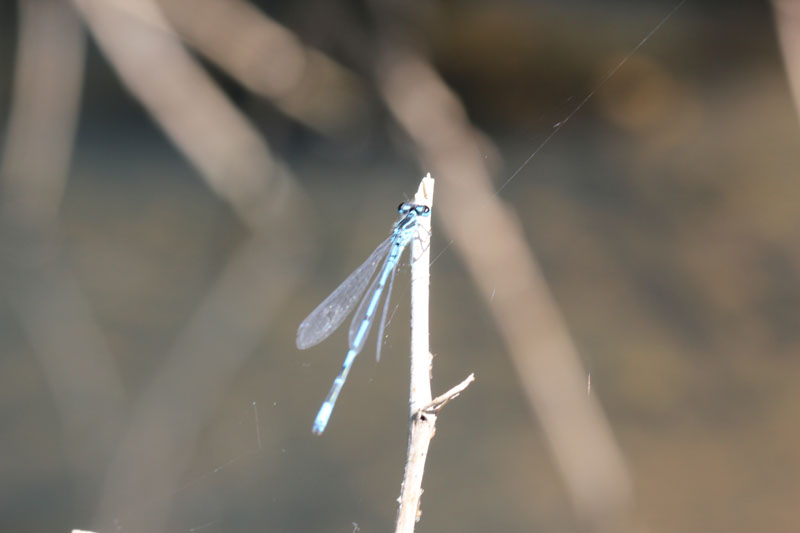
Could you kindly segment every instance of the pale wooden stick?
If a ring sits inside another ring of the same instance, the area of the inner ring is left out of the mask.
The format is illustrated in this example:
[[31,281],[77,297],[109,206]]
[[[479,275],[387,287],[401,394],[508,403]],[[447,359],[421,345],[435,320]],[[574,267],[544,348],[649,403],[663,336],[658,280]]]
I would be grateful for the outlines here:
[[[418,416],[419,408],[430,403],[432,396],[430,382],[430,375],[432,359],[429,348],[429,294],[430,236],[431,226],[430,217],[420,217],[417,237],[413,240],[411,254],[411,370],[409,403],[410,415],[408,448],[397,517],[396,532],[412,532],[417,518],[420,499],[422,491],[421,486],[429,444],[435,429],[435,415],[423,417]],[[414,201],[431,207],[434,188],[434,182],[429,173],[421,182]]]
[[[418,234],[412,245],[411,290],[411,350],[410,411],[408,449],[396,523],[396,533],[412,533],[419,516],[419,507],[422,490],[421,486],[429,444],[435,432],[436,413],[443,405],[463,391],[475,377],[471,376],[459,385],[433,401],[430,382],[432,357],[429,348],[429,329],[428,325],[430,246],[431,226],[430,217],[420,217]],[[432,207],[434,181],[429,174],[422,180],[414,202]]]
[[[409,405],[411,417],[421,407],[428,404],[432,398],[430,382],[431,355],[429,348],[429,305],[431,216],[423,216],[418,218],[418,228],[416,237],[412,240],[411,257],[411,372]],[[416,204],[432,207],[435,180],[428,174],[422,180],[414,199]]]

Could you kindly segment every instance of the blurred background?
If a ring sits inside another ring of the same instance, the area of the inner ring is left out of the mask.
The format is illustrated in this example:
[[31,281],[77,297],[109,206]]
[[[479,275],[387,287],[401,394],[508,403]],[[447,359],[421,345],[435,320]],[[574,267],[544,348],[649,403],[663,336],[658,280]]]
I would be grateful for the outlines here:
[[410,199],[427,170],[437,179],[433,219],[431,318],[434,394],[442,393],[474,371],[477,381],[442,411],[428,460],[418,531],[797,531],[800,481],[800,277],[800,181],[800,130],[791,88],[793,25],[792,2],[636,1],[363,2],[200,0],[22,0],[0,3],[0,202],[0,497],[2,531],[292,531],[363,532],[392,530],[402,475],[408,424],[408,268],[398,270],[381,362],[376,365],[372,338],[355,364],[324,436],[311,435],[311,423],[346,353],[347,327],[308,352],[295,349],[296,326],[389,234],[399,202]]

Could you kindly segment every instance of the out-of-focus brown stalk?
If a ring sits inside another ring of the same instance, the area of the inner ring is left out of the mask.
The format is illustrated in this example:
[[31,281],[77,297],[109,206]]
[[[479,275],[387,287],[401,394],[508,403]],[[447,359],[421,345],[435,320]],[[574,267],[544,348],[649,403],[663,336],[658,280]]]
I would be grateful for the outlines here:
[[79,106],[85,55],[85,39],[79,23],[69,6],[57,1],[39,1],[24,0],[20,2],[19,40],[14,77],[14,90],[7,136],[2,161],[3,208],[6,214],[27,225],[52,227],[60,206],[71,158]]
[[494,192],[479,147],[478,136],[468,121],[462,105],[428,63],[413,53],[394,47],[384,50],[379,67],[379,84],[390,109],[416,145],[422,167],[431,169],[439,184],[437,212],[491,311],[511,355],[527,397],[542,423],[552,451],[578,513],[592,531],[625,531],[630,525],[631,487],[622,456],[599,405],[585,393],[586,374],[582,368],[573,342],[514,214]]
[[308,240],[298,236],[306,230],[303,221],[285,222],[292,213],[301,211],[302,198],[284,164],[274,158],[259,134],[187,52],[154,0],[73,0],[96,40],[122,81],[187,158],[198,168],[214,192],[227,202],[253,234],[240,246],[165,358],[164,363],[133,408],[129,424],[111,464],[94,522],[100,531],[116,527],[134,531],[158,531],[164,528],[170,508],[169,503],[194,447],[197,436],[243,362],[250,356],[272,316],[299,281],[304,250],[296,244]]
[[285,167],[273,157],[268,147],[251,124],[230,102],[210,77],[185,49],[154,0],[132,0],[128,2],[101,0],[74,0],[96,41],[123,82],[185,156],[198,168],[212,189],[230,204],[245,224],[252,228],[262,227],[290,203],[292,187]]
[[296,265],[306,263],[299,248],[291,244],[294,235],[290,229],[276,224],[275,231],[260,233],[241,245],[170,350],[158,372],[134,406],[125,434],[109,470],[101,501],[94,522],[97,530],[108,530],[115,524],[124,530],[141,531],[163,531],[170,508],[170,503],[194,449],[199,434],[245,361],[253,353],[267,326],[301,279],[302,271]]
[[159,0],[160,4],[182,38],[252,92],[265,98],[288,115],[318,132],[335,137],[358,129],[366,115],[365,104],[369,99],[361,80],[343,66],[315,49],[306,46],[289,30],[267,16],[250,3],[237,0]]
[[779,44],[783,57],[788,79],[795,105],[795,109],[800,119],[800,4],[792,0],[773,0],[774,14]]
[[116,367],[84,296],[64,260],[57,221],[73,148],[84,71],[85,39],[80,23],[70,5],[59,0],[22,0],[19,4],[19,33],[10,116],[0,169],[2,208],[1,261],[3,289],[25,332],[53,396],[54,405],[60,414],[69,456],[81,470],[94,468],[97,457],[115,436],[115,425],[122,408],[122,388]]

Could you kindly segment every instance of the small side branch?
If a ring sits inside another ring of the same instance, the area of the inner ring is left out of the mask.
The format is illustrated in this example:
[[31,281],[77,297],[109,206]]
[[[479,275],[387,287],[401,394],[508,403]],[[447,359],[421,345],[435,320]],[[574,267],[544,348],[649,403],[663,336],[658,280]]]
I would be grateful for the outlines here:
[[466,379],[443,394],[433,400],[419,411],[419,414],[438,414],[438,411],[453,399],[460,395],[475,379],[474,373],[471,373]]

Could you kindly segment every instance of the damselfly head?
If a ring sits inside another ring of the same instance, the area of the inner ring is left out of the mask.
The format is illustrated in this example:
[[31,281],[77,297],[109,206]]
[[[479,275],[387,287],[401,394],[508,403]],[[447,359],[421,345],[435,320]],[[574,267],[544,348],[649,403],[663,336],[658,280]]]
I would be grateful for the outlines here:
[[424,205],[416,204],[408,202],[404,202],[399,205],[398,210],[399,214],[405,215],[414,210],[418,216],[426,216],[430,214],[430,207]]

